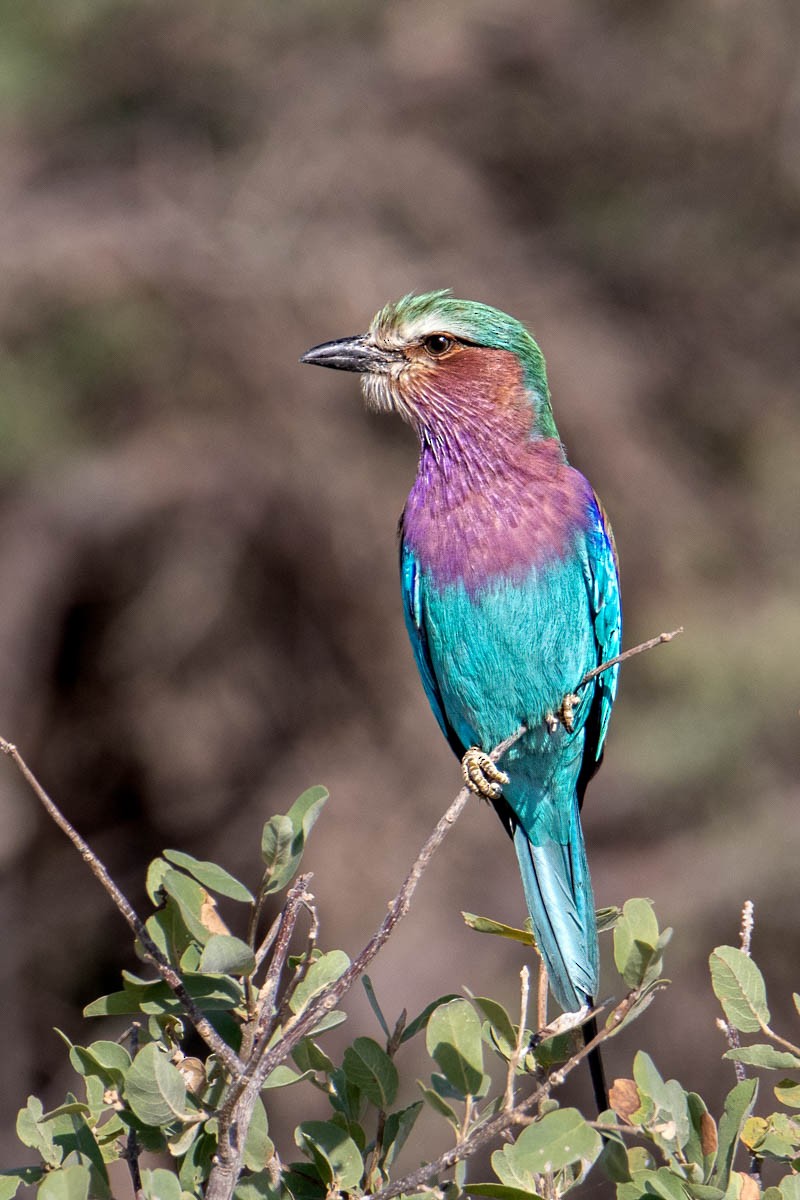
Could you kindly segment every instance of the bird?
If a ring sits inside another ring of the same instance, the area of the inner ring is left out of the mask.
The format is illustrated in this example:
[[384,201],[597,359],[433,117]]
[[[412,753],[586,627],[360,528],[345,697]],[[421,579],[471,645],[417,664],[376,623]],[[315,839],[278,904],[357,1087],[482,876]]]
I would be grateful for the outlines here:
[[[492,804],[514,844],[532,930],[554,996],[565,1014],[590,1015],[599,989],[599,957],[595,908],[580,816],[587,785],[600,766],[617,683],[617,665],[585,681],[588,673],[620,653],[621,617],[618,559],[610,522],[588,479],[569,463],[554,420],[544,357],[533,335],[515,318],[482,302],[456,299],[448,289],[406,296],[381,308],[363,334],[318,344],[301,357],[303,363],[359,373],[367,408],[398,415],[417,432],[419,465],[399,523],[400,574],[405,621],[425,693],[442,732],[461,762],[465,785]],[[598,1053],[590,1064],[599,1108],[607,1094]],[[499,764],[490,756],[492,749],[519,730],[523,730]]]

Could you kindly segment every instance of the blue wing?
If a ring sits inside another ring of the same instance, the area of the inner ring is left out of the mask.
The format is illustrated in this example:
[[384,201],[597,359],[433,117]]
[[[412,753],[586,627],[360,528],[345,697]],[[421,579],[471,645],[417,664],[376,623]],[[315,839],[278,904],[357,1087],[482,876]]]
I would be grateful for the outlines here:
[[[621,646],[621,614],[618,559],[612,530],[606,514],[596,494],[594,520],[585,545],[584,571],[593,619],[598,665],[619,655]],[[600,764],[611,711],[616,694],[619,668],[614,665],[595,679],[592,705],[586,721],[585,760],[577,788],[581,801],[588,782]]]
[[419,674],[428,700],[439,725],[455,754],[461,759],[467,748],[460,740],[447,718],[441,693],[434,671],[428,643],[424,607],[422,597],[419,564],[416,557],[403,540],[401,521],[400,536],[400,562],[401,586],[405,621]]

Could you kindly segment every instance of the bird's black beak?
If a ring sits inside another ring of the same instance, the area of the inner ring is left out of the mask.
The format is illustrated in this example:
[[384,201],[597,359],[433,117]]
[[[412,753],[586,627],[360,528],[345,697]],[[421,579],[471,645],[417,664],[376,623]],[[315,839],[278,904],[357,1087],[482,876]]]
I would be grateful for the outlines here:
[[300,362],[308,364],[361,373],[382,369],[395,360],[394,356],[371,343],[365,335],[356,335],[320,344],[312,348],[300,357]]

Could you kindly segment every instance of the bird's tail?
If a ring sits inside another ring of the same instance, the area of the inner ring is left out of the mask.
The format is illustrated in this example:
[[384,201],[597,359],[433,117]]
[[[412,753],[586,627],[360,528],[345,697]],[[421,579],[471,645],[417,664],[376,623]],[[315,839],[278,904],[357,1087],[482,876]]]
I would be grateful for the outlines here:
[[593,895],[576,801],[570,820],[568,843],[549,839],[538,845],[531,842],[522,825],[517,824],[513,835],[528,909],[536,941],[548,972],[551,988],[557,1001],[565,1012],[572,1012],[593,1001],[598,987],[599,960]]

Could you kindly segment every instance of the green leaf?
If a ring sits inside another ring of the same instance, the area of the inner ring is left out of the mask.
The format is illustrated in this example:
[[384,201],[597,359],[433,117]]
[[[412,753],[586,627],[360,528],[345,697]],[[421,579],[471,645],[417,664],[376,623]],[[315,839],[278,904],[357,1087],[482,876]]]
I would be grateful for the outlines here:
[[742,1032],[752,1033],[769,1024],[770,1014],[767,1005],[765,984],[760,970],[749,956],[739,949],[729,946],[720,946],[713,951],[709,959],[713,989],[724,1010],[726,1018],[733,1027]]
[[528,946],[536,946],[534,935],[528,930],[521,929],[507,925],[489,918],[462,911],[462,916],[468,927],[478,932],[492,934],[516,941]]
[[385,1051],[370,1037],[358,1037],[345,1051],[342,1065],[345,1075],[351,1083],[359,1089],[375,1107],[386,1110],[393,1104],[396,1097],[399,1081],[397,1069]]
[[670,1097],[665,1082],[658,1071],[649,1055],[640,1050],[635,1056],[633,1066],[633,1074],[642,1102],[643,1120],[637,1123],[647,1123],[659,1113],[667,1114],[670,1109]]
[[391,1032],[378,1002],[370,976],[366,975],[362,976],[361,981],[371,1007],[381,1028],[386,1035],[387,1039],[391,1037]]
[[532,1055],[536,1064],[545,1069],[551,1066],[566,1062],[573,1052],[574,1042],[571,1034],[565,1033],[548,1038],[536,1045]]
[[296,987],[290,998],[290,1008],[295,1013],[301,1012],[315,996],[340,977],[350,965],[349,957],[341,950],[334,950],[322,955],[311,964],[304,978]]
[[496,1174],[503,1184],[531,1191],[535,1188],[538,1177],[576,1163],[585,1171],[596,1159],[602,1151],[602,1139],[576,1109],[564,1108],[549,1112],[538,1121],[524,1129],[515,1143],[494,1152],[491,1161]]
[[145,882],[147,894],[154,905],[158,906],[163,900],[162,886],[164,874],[170,868],[163,857],[157,857],[148,865]]
[[199,965],[201,972],[247,976],[252,974],[256,966],[254,954],[249,946],[239,938],[230,935],[213,934],[204,946]]
[[194,1142],[200,1136],[201,1130],[200,1122],[196,1121],[181,1128],[175,1136],[167,1138],[167,1147],[171,1156],[175,1158],[181,1158],[187,1153]]
[[[82,1014],[87,1017],[126,1015],[144,1013],[155,1015],[183,1012],[183,1005],[162,980],[142,981],[124,971],[123,975],[124,989],[98,999],[86,1006]],[[244,997],[242,987],[229,978],[187,973],[182,977],[186,989],[204,1013],[215,1011],[229,1011],[242,1005]]]
[[155,1043],[148,1043],[136,1055],[126,1077],[124,1095],[134,1114],[147,1126],[162,1127],[171,1124],[186,1112],[186,1088],[182,1075]]
[[88,1200],[90,1181],[90,1173],[88,1168],[82,1165],[69,1165],[50,1172],[45,1176],[38,1189],[37,1200]]
[[503,1058],[508,1060],[516,1050],[517,1032],[507,1012],[503,1006],[492,999],[485,997],[475,997],[474,1002],[486,1018],[492,1037],[492,1041]]
[[641,1146],[633,1146],[628,1151],[628,1162],[631,1179],[630,1183],[621,1183],[616,1186],[617,1200],[649,1200],[650,1196],[659,1194],[652,1185],[656,1172],[652,1169],[653,1161],[650,1152]]
[[597,909],[595,914],[597,930],[598,933],[610,931],[615,928],[622,914],[622,909],[616,906],[608,906]]
[[614,1137],[607,1137],[604,1142],[604,1147],[599,1159],[600,1164],[604,1172],[613,1183],[624,1183],[632,1181],[626,1147]]
[[244,1162],[247,1169],[256,1172],[265,1168],[274,1155],[274,1145],[268,1135],[268,1124],[266,1111],[260,1099],[256,1101],[245,1143]]
[[[676,1079],[669,1079],[665,1084],[668,1101],[668,1115],[667,1128],[663,1128],[658,1132],[664,1143],[665,1148],[678,1150],[683,1148],[690,1135],[690,1118],[688,1108],[688,1097],[686,1091]],[[669,1130],[670,1120],[674,1127],[674,1134]]]
[[747,1065],[769,1069],[795,1069],[800,1068],[800,1058],[787,1051],[781,1051],[766,1043],[758,1043],[745,1047],[738,1047],[725,1052],[723,1058],[743,1063]]
[[778,1185],[782,1200],[800,1200],[800,1175],[794,1174],[782,1179]]
[[266,868],[261,890],[265,895],[279,890],[285,886],[297,871],[304,851],[306,841],[329,795],[327,789],[319,785],[308,789],[295,801],[287,815],[275,815],[265,824],[262,835],[262,855]]
[[151,1169],[141,1168],[141,1175],[144,1195],[147,1200],[182,1200],[182,1190],[179,1177],[171,1171],[161,1168]]
[[450,1082],[445,1075],[434,1071],[431,1076],[431,1083],[436,1094],[446,1100],[451,1100],[464,1101],[465,1095],[461,1089]]
[[609,1037],[615,1036],[645,1012],[652,1002],[658,992],[669,986],[670,980],[662,978],[656,978],[639,989],[635,999],[631,1002],[627,999],[623,1002],[625,1009],[620,1019],[616,1008],[611,1010],[605,1022],[605,1028]]
[[717,1131],[715,1122],[708,1112],[705,1103],[698,1094],[689,1092],[686,1097],[691,1129],[684,1148],[685,1156],[689,1161],[698,1165],[702,1170],[704,1180],[708,1180],[713,1170],[717,1152]]
[[163,850],[163,857],[174,865],[180,867],[210,891],[241,902],[252,903],[255,899],[246,887],[222,867],[212,862],[199,860],[183,852],[175,850]]
[[179,1166],[179,1176],[183,1190],[195,1196],[201,1193],[200,1185],[207,1179],[211,1169],[212,1159],[217,1150],[217,1140],[215,1134],[211,1132],[210,1127],[212,1123],[210,1121],[205,1124],[204,1132],[193,1141]]
[[297,1073],[286,1064],[279,1064],[267,1077],[262,1086],[264,1090],[292,1085],[315,1076],[313,1070],[307,1070],[301,1073]]
[[422,1030],[426,1028],[431,1015],[437,1008],[455,999],[462,999],[456,994],[449,994],[440,997],[428,1004],[419,1015],[406,1026],[401,1037],[401,1045],[409,1040]]
[[328,1075],[335,1069],[332,1061],[310,1037],[302,1039],[292,1052],[292,1056],[299,1069],[304,1073],[315,1072],[321,1072]]
[[388,1115],[385,1123],[383,1141],[383,1150],[381,1161],[384,1166],[388,1168],[405,1143],[423,1107],[423,1100],[418,1100],[406,1107]]
[[363,1172],[363,1160],[356,1144],[338,1125],[332,1122],[308,1121],[300,1124],[295,1131],[295,1143],[312,1157],[326,1183],[342,1191],[350,1190],[358,1186]]
[[291,879],[296,869],[296,857],[293,852],[295,836],[294,826],[287,815],[277,814],[270,818],[263,827],[261,852],[266,869],[261,891],[266,895],[281,890]]
[[212,934],[206,914],[210,901],[208,894],[202,886],[183,872],[170,867],[163,874],[162,889],[178,906],[182,918],[191,935],[203,945]]
[[[146,920],[145,927],[149,936],[164,956],[173,963],[179,962],[190,947],[195,946],[202,938],[191,931],[185,920],[180,907],[172,897],[166,896],[160,908]],[[137,940],[135,949],[140,958],[146,957],[143,950]]]
[[660,1167],[648,1177],[648,1190],[664,1200],[687,1200],[687,1192],[684,1180],[667,1167]]
[[440,1115],[446,1118],[455,1130],[459,1130],[460,1123],[453,1108],[432,1089],[425,1086],[421,1080],[417,1080],[418,1084],[423,1094],[425,1101]]
[[629,987],[637,987],[655,978],[660,971],[663,949],[672,933],[666,930],[660,935],[651,900],[631,899],[626,902],[614,930],[614,956],[617,969]]
[[786,1106],[794,1108],[800,1108],[800,1082],[792,1080],[787,1078],[780,1081],[774,1088],[774,1092],[777,1099]]
[[[319,1170],[314,1162],[310,1163],[294,1162],[284,1167],[282,1175],[282,1181],[292,1200],[326,1200],[328,1192],[328,1186],[322,1180]],[[325,1170],[328,1175],[331,1170],[326,1166]]]
[[800,1123],[784,1113],[775,1113],[766,1118],[752,1117],[745,1122],[741,1132],[741,1140],[752,1152],[760,1157],[769,1157],[789,1161],[796,1159],[800,1154]]
[[628,925],[632,938],[652,947],[656,946],[659,936],[659,928],[652,901],[645,898],[633,898],[624,903],[620,920],[624,920]]
[[86,1120],[88,1109],[69,1092],[64,1103],[42,1117],[42,1124],[51,1130],[54,1144],[61,1149],[64,1164],[85,1166],[90,1171],[90,1191],[93,1197],[104,1200],[110,1196],[108,1177],[102,1152],[95,1138],[94,1132]]
[[758,1083],[757,1079],[747,1079],[736,1084],[726,1098],[723,1115],[719,1123],[717,1161],[709,1183],[727,1190],[732,1165],[741,1130],[755,1103],[757,1093]]
[[280,1182],[275,1186],[272,1181],[269,1171],[265,1170],[248,1176],[242,1176],[237,1183],[233,1193],[234,1200],[291,1200],[291,1194],[282,1187]]
[[479,1094],[483,1081],[483,1057],[480,1019],[472,1005],[465,999],[457,998],[439,1007],[431,1014],[426,1031],[426,1044],[428,1052],[437,1063],[448,1080],[462,1096]]
[[329,1099],[332,1106],[345,1119],[345,1125],[349,1122],[358,1122],[365,1102],[361,1092],[349,1081],[341,1068],[337,1068],[330,1074]]
[[122,1087],[125,1075],[131,1064],[131,1057],[127,1050],[117,1042],[99,1040],[88,1047],[72,1045],[69,1056],[71,1064],[78,1073],[85,1076],[98,1076],[107,1086]]
[[56,1167],[61,1163],[63,1156],[62,1150],[54,1144],[52,1128],[42,1122],[43,1108],[41,1101],[36,1096],[29,1096],[27,1106],[19,1111],[16,1124],[17,1136],[22,1143],[38,1152],[45,1163],[51,1167]]
[[303,841],[306,841],[322,810],[329,797],[328,789],[321,785],[314,785],[303,792],[295,801],[287,814],[293,825],[297,835],[302,835]]
[[34,1186],[44,1177],[44,1170],[40,1167],[23,1167],[11,1169],[0,1170],[0,1200],[12,1200],[21,1185]]

